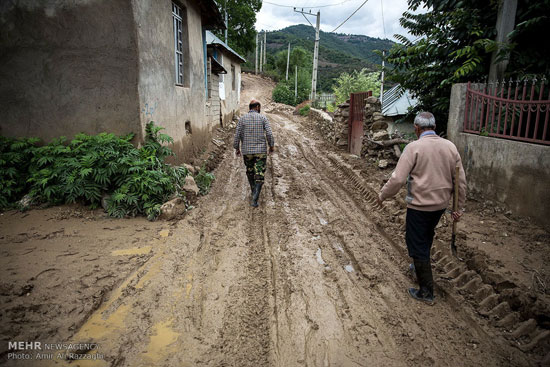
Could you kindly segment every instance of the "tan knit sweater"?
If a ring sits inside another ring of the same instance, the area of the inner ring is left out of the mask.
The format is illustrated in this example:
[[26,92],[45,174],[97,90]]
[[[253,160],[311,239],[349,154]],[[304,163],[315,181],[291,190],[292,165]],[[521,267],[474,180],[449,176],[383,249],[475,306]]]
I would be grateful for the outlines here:
[[423,211],[434,211],[447,208],[451,199],[456,166],[460,166],[459,189],[459,209],[464,208],[466,192],[466,181],[460,155],[453,143],[436,135],[426,135],[407,145],[403,152],[391,177],[382,189],[380,195],[380,199],[384,200],[393,196],[397,193],[403,184],[408,183],[408,192],[405,200],[410,208]]

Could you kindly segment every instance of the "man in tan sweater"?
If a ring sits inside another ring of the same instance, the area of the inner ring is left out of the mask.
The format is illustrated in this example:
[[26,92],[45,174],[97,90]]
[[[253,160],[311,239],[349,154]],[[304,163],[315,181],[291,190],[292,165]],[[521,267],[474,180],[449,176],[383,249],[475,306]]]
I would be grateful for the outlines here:
[[[438,136],[435,132],[435,117],[429,112],[420,112],[414,120],[415,133],[419,139],[407,145],[390,178],[381,190],[378,199],[379,204],[396,194],[405,183],[407,183],[407,192],[406,240],[409,256],[413,258],[419,289],[410,288],[409,293],[413,298],[432,304],[434,299],[433,292],[433,278],[430,260],[430,253],[436,226],[445,210],[448,206],[453,192],[456,165],[460,167],[459,184],[459,209],[464,207],[466,191],[466,181],[460,155],[453,143]],[[451,213],[454,220],[458,221],[463,213],[463,209]]]

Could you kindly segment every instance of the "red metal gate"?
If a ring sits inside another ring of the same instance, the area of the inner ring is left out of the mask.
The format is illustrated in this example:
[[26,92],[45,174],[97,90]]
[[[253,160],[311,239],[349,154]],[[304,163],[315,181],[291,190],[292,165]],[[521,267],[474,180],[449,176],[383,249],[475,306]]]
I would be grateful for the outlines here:
[[363,132],[363,123],[365,103],[366,98],[372,95],[372,91],[365,92],[351,93],[350,96],[350,106],[348,128],[348,142],[349,152],[358,156],[361,155]]

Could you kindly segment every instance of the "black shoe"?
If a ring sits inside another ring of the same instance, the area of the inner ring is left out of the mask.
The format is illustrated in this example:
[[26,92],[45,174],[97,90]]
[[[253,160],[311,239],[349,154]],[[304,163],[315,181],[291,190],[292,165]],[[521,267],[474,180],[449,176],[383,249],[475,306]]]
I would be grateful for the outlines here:
[[263,184],[263,182],[256,182],[255,186],[254,187],[251,206],[256,207],[258,207],[258,201]]
[[417,278],[419,285],[419,289],[411,288],[408,291],[413,298],[430,304],[434,304],[433,283],[433,276],[430,261],[421,261],[414,259],[414,267]]

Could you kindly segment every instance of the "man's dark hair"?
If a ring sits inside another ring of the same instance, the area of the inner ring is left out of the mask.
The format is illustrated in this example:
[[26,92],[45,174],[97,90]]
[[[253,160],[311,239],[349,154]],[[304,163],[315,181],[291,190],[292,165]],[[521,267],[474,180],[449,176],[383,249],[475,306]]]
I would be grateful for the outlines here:
[[261,105],[260,104],[259,102],[252,102],[254,103],[250,103],[249,106],[249,110],[251,110]]

